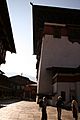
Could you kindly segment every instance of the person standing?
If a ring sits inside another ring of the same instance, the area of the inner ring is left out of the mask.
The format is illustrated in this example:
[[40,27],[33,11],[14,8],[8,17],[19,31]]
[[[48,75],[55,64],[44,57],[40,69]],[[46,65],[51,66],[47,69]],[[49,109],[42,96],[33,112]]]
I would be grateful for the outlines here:
[[40,120],[47,120],[47,113],[46,109],[47,105],[47,98],[45,97],[43,97],[42,103],[43,101],[42,106],[42,119]]
[[59,95],[56,103],[57,108],[57,112],[58,120],[61,120],[62,106],[64,105],[61,95],[60,97]]
[[71,107],[72,105],[72,110],[73,118],[75,118],[75,120],[78,120],[78,103],[75,97],[73,95],[72,100],[73,98],[72,102]]

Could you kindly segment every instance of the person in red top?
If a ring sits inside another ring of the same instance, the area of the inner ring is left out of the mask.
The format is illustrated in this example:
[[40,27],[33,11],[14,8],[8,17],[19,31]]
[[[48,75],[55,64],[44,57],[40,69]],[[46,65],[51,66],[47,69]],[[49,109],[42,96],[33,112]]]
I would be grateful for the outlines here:
[[72,102],[71,107],[72,105],[72,110],[73,118],[75,118],[75,120],[78,120],[78,103],[75,97],[73,95],[72,100],[73,98]]

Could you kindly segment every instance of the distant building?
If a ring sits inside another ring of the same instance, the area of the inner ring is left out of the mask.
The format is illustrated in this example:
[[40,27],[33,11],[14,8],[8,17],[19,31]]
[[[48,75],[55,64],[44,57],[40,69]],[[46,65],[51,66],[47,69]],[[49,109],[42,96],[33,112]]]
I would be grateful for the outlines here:
[[33,15],[33,51],[36,56],[37,60],[36,68],[37,70],[37,78],[38,82],[37,93],[39,95],[45,96],[43,95],[50,96],[50,97],[51,104],[54,104],[57,96],[60,95],[62,96],[65,103],[69,103],[72,98],[72,96],[74,96],[80,101],[80,57],[80,14],[80,10],[64,8],[53,7],[45,6],[32,5]]
[[0,65],[3,63],[5,63],[6,51],[10,51],[12,53],[16,53],[16,49],[15,48],[13,36],[12,31],[10,20],[8,9],[7,5],[6,0],[0,0]]
[[29,78],[23,76],[17,75],[15,76],[9,77],[9,81],[11,82],[11,87],[14,91],[14,96],[21,99],[31,100],[35,100],[36,99],[36,95],[37,89],[36,82],[31,81]]
[[0,74],[0,99],[6,99],[11,98],[13,94],[13,90],[10,86],[11,83],[10,82],[8,79],[8,77],[1,73],[3,73],[2,71]]

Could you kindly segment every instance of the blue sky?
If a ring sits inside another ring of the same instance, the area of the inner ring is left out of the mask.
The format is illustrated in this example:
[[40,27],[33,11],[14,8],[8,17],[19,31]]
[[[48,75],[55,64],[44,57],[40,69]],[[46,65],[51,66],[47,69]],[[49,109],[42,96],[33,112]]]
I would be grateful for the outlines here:
[[28,76],[32,79],[36,79],[36,56],[33,55],[33,37],[32,20],[32,6],[30,4],[31,1],[34,5],[43,5],[57,7],[71,8],[80,9],[80,0],[30,0],[7,0],[7,1],[9,12],[10,19],[13,33],[14,40],[17,53],[15,55],[14,53],[12,54],[9,52],[7,52],[6,57],[6,64],[2,64],[1,66],[1,70],[8,76],[10,76],[23,73],[24,76]]

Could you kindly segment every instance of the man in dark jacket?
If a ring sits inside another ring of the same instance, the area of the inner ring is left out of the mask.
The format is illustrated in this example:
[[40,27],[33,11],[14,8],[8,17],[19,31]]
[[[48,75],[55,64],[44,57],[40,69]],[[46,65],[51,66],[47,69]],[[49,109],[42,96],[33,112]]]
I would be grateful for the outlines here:
[[47,105],[47,98],[45,97],[43,97],[42,104],[42,120],[47,120],[47,113],[46,109]]
[[58,120],[61,120],[61,117],[62,107],[64,103],[63,103],[61,95],[60,97],[59,95],[56,103],[57,109]]

